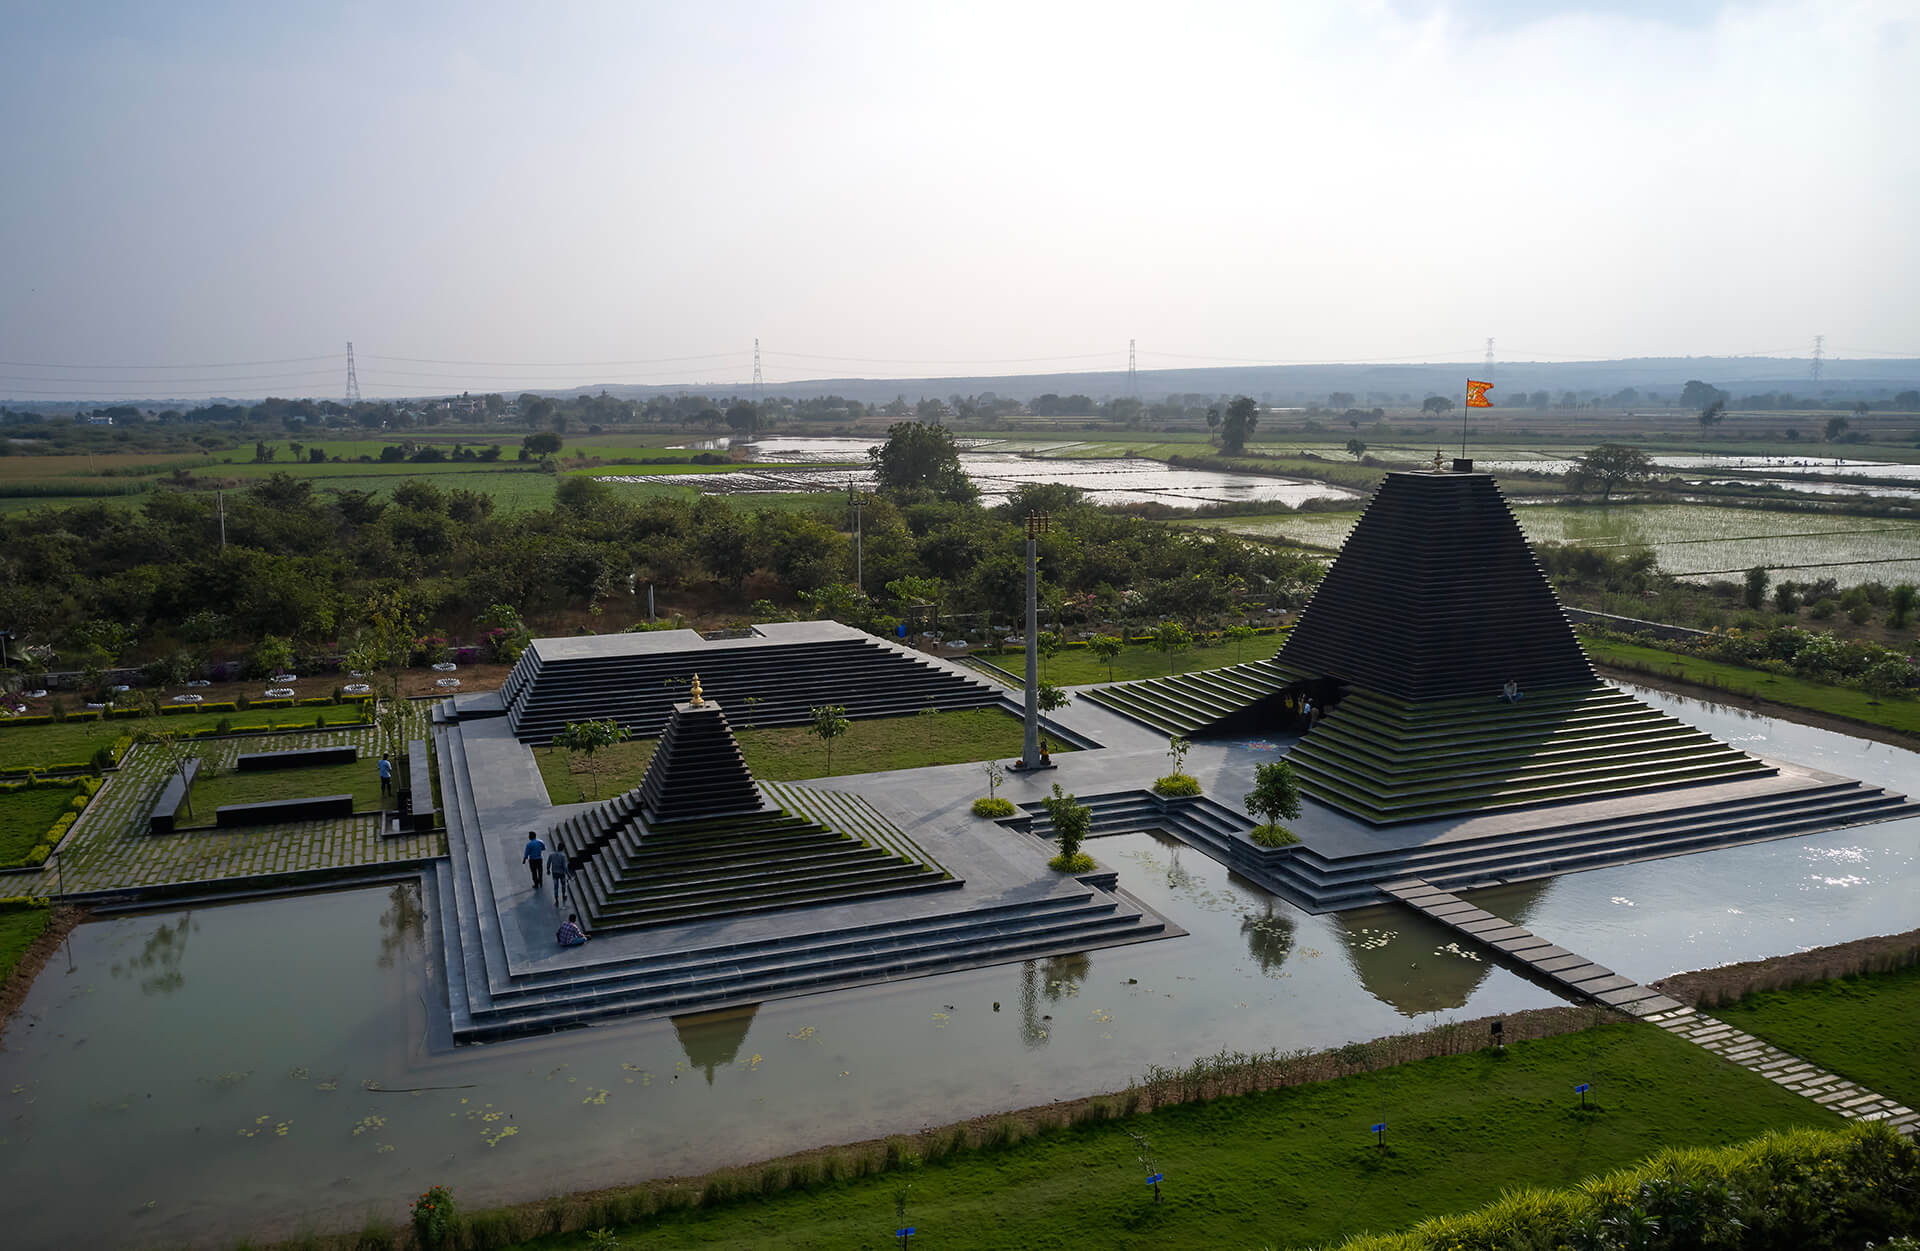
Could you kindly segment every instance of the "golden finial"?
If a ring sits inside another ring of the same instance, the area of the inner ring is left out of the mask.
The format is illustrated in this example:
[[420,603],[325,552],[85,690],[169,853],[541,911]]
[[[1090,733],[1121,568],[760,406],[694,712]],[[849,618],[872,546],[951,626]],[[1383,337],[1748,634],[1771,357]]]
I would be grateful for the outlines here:
[[1438,472],[1444,471],[1445,465],[1442,453],[1437,449],[1431,463],[1433,471]]
[[703,706],[704,702],[702,689],[697,672],[692,678],[690,690],[691,702],[692,706]]

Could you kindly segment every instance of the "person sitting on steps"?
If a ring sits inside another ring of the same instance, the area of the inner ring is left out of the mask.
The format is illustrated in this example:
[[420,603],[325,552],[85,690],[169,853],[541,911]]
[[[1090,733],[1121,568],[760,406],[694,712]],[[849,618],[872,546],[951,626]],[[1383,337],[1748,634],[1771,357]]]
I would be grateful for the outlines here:
[[559,926],[556,935],[557,944],[564,948],[580,946],[589,941],[591,936],[580,927],[578,913],[570,913],[567,920]]
[[1509,703],[1516,703],[1523,697],[1516,680],[1509,678],[1503,686],[1502,691],[1502,698]]

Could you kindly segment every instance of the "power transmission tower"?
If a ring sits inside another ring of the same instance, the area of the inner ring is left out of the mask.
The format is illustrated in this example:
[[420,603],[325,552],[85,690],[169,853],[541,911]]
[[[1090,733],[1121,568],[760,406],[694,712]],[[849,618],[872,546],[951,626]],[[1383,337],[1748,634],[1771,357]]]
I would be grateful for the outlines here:
[[345,389],[345,403],[350,407],[361,402],[361,393],[358,381],[352,341],[348,341],[347,346],[346,380]]
[[1139,398],[1138,393],[1136,363],[1136,341],[1130,338],[1129,343],[1128,383],[1128,393],[1129,397],[1136,400]]
[[754,344],[752,383],[753,399],[757,406],[760,399],[763,378],[762,374],[759,339],[755,337]]
[[1822,380],[1824,349],[1824,335],[1816,335],[1810,365],[1809,376],[1811,381],[1817,384]]
[[1484,361],[1485,379],[1490,382],[1494,379],[1495,360],[1494,347],[1494,337],[1488,337],[1485,342],[1485,357]]

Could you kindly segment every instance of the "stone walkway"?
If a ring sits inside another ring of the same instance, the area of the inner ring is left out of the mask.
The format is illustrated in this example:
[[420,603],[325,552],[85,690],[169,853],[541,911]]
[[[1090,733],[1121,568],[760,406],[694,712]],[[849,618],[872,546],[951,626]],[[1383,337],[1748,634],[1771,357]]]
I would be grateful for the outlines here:
[[1851,1120],[1887,1121],[1901,1134],[1911,1136],[1920,1130],[1920,1112],[1832,1073],[1692,1008],[1682,1007],[1677,1010],[1650,1015],[1644,1019],[1735,1064],[1742,1066]]
[[1920,1113],[1830,1072],[1562,948],[1417,878],[1386,884],[1381,889],[1404,904],[1470,938],[1568,992],[1627,1012],[1854,1120],[1886,1120],[1902,1134],[1911,1136],[1920,1130]]
[[[158,837],[147,833],[147,813],[169,769],[163,756],[153,748],[136,746],[104,784],[46,865],[36,872],[0,874],[0,894],[46,895],[120,891],[197,882],[235,884],[234,879],[309,874],[322,878],[356,868],[405,867],[446,854],[444,837],[438,833],[383,837],[379,817],[359,816],[226,830],[198,829]],[[370,771],[377,756],[376,730],[371,727],[208,740],[201,744],[207,767],[229,766],[240,751],[277,750],[352,744],[360,748]],[[424,735],[425,705],[412,705],[420,734]]]

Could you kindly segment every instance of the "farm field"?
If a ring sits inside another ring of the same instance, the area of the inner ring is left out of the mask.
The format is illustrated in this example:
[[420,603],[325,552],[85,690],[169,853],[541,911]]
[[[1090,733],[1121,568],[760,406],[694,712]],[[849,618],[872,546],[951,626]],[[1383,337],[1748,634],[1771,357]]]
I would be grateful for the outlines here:
[[[1846,515],[1686,505],[1619,505],[1610,507],[1530,506],[1514,510],[1529,542],[1556,542],[1614,550],[1652,550],[1664,571],[1685,578],[1738,577],[1747,569],[1760,564],[1796,581],[1831,575],[1843,586],[1875,580],[1891,583],[1920,579],[1920,521]],[[1201,519],[1190,524],[1256,537],[1284,540],[1324,550],[1337,550],[1360,514],[1345,512]]]

